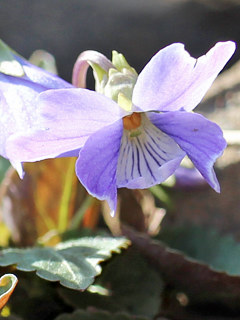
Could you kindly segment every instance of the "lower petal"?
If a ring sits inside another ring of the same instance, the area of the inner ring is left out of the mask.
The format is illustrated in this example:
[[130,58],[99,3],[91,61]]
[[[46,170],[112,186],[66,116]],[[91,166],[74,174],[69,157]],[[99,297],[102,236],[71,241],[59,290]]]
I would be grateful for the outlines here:
[[115,123],[104,128],[91,135],[81,150],[76,165],[76,173],[80,181],[91,195],[101,200],[107,200],[107,201],[112,212],[116,212],[117,198],[116,173],[123,127],[121,119]]
[[223,152],[226,146],[226,142],[223,136],[222,131],[219,126],[198,114],[185,112],[177,112],[172,112],[159,114],[155,113],[147,113],[150,119],[154,125],[174,139],[179,146],[185,151],[195,166],[200,172],[213,189],[219,192],[220,190],[219,184],[212,166],[216,160]]
[[181,150],[175,141],[170,137],[151,124],[151,123],[143,113],[142,115],[142,123],[139,129],[141,132],[139,135],[131,137],[131,132],[127,130],[124,130],[118,162],[117,175],[117,187],[125,187],[133,189],[136,188],[146,188],[162,182],[168,178],[177,169],[186,153]]

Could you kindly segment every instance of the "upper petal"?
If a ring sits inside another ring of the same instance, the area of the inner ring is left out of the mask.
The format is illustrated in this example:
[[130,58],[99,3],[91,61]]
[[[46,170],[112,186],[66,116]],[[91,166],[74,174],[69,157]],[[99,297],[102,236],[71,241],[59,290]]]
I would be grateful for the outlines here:
[[133,189],[136,188],[147,188],[160,183],[167,179],[177,169],[185,154],[173,139],[160,130],[151,123],[143,113],[142,116],[142,124],[139,130],[141,130],[141,135],[131,137],[129,130],[124,130],[118,162],[117,175],[117,187],[125,187]]
[[206,54],[197,59],[192,58],[184,48],[184,45],[179,43],[173,44],[159,51],[150,61],[141,72],[134,88],[132,102],[143,111],[157,110],[160,111],[173,111],[183,109],[187,111],[192,110],[197,106],[219,73],[235,51],[235,43],[229,41],[227,42],[219,42]]
[[123,127],[121,120],[98,131],[89,138],[80,152],[76,165],[76,173],[80,181],[90,194],[101,200],[107,200],[110,208],[113,213],[116,211],[117,199],[116,172]]
[[181,148],[185,151],[196,167],[213,189],[214,189],[218,192],[220,191],[219,184],[213,169],[213,165],[216,160],[223,152],[226,146],[226,142],[223,136],[222,130],[214,123],[206,119],[201,115],[192,113],[176,111],[177,112],[169,112],[161,114],[153,113],[147,113],[152,123],[175,140]]
[[125,114],[118,106],[115,102],[104,96],[95,92],[85,89],[76,88],[70,89],[49,90],[39,95],[37,107],[38,117],[39,120],[34,129],[24,133],[13,135],[8,142],[8,156],[14,159],[22,161],[35,161],[58,156],[61,154],[81,148],[84,144],[90,135],[104,127],[117,121]]

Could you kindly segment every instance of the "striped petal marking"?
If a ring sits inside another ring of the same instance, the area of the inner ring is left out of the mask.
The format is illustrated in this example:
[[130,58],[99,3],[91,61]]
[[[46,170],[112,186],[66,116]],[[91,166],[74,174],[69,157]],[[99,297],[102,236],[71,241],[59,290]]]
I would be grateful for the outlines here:
[[[173,174],[186,154],[173,139],[152,124],[144,113],[136,113],[131,116],[133,120],[133,128],[131,131],[129,124],[129,117],[123,120],[124,127],[117,168],[117,187],[138,188],[146,188],[162,182],[172,174]],[[138,127],[136,124],[136,118],[138,123]],[[139,121],[139,117],[141,117],[141,121]]]

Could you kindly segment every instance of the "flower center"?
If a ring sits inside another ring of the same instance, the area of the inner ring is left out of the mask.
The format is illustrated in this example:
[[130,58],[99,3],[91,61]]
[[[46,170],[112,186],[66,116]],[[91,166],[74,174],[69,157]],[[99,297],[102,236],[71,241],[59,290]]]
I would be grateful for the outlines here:
[[123,119],[123,123],[124,129],[129,130],[134,130],[141,126],[141,114],[139,113],[134,112],[134,113],[128,116],[125,116]]

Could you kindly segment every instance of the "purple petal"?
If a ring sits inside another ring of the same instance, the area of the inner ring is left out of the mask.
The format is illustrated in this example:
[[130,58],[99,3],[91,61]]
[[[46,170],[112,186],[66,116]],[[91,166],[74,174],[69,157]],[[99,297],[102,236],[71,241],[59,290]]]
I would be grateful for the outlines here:
[[36,100],[39,94],[44,91],[53,88],[60,88],[71,87],[73,86],[58,77],[47,72],[31,64],[25,60],[17,56],[14,57],[21,63],[25,73],[24,77],[16,77],[10,76],[0,73],[0,112],[1,116],[0,123],[1,128],[0,131],[0,155],[8,158],[19,173],[20,177],[23,175],[22,166],[16,157],[7,156],[6,148],[7,140],[13,135],[19,135],[24,134],[38,123],[38,116],[36,110]]
[[20,132],[24,132],[33,126],[37,119],[35,102],[38,95],[43,89],[42,87],[36,84],[27,81],[21,78],[13,77],[4,75],[0,73],[0,115],[1,113],[0,122],[0,154],[6,158],[6,152],[5,147],[6,141],[12,134]]
[[36,130],[31,130],[24,134],[12,136],[8,143],[8,156],[22,162],[27,161],[35,161],[59,156],[61,154],[75,150],[80,149],[84,144],[90,135],[99,130],[117,121],[125,115],[124,111],[112,100],[104,96],[93,91],[78,88],[70,89],[49,90],[39,95],[39,101],[37,106],[39,122],[37,126]]
[[223,136],[222,130],[214,123],[206,119],[201,115],[192,113],[175,111],[163,114],[152,113],[148,113],[149,118],[154,125],[174,139],[178,144],[187,154],[195,166],[200,172],[212,188],[219,192],[220,190],[219,184],[216,177],[213,169],[213,165],[217,158],[222,154],[224,149],[226,146],[226,142]]
[[49,89],[73,88],[73,86],[69,83],[59,77],[36,66],[30,63],[26,60],[16,55],[15,54],[15,59],[21,64],[24,70],[25,74],[24,79],[33,82],[42,86],[45,90]]
[[141,132],[138,136],[130,137],[129,131],[124,130],[118,162],[117,177],[117,187],[125,187],[133,189],[136,188],[147,188],[160,183],[167,179],[171,175],[173,174],[186,154],[182,151],[174,140],[154,126],[147,118],[145,115],[142,115],[142,124],[140,128]]
[[188,52],[184,50],[184,45],[179,43],[173,44],[159,51],[150,61],[141,72],[134,88],[132,102],[143,111],[159,110],[157,111],[174,111],[184,109],[187,111],[193,110],[199,103],[219,73],[233,54],[235,49],[235,43],[230,42],[219,42],[206,54],[196,60],[190,56]]
[[76,173],[80,181],[91,195],[101,200],[107,200],[110,208],[112,212],[116,212],[117,197],[116,174],[118,159],[123,128],[122,120],[117,122],[98,131],[89,138],[80,152],[76,165]]

